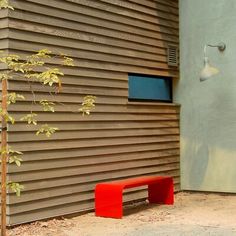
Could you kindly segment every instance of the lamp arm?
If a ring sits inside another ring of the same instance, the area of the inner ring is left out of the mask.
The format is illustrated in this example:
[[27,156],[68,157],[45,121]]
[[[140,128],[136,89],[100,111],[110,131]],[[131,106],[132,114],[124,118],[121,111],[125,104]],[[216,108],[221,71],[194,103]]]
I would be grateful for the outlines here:
[[205,45],[204,48],[204,58],[208,57],[207,56],[207,46],[209,45]]
[[206,46],[213,47],[219,47],[219,45],[206,44],[208,45]]
[[204,57],[207,57],[207,47],[217,47],[219,51],[223,52],[226,48],[226,44],[224,43],[220,43],[216,45],[208,44],[207,43],[204,47]]
[[[205,45],[205,47],[209,46],[210,47],[217,47],[219,51],[223,52],[226,48],[226,44],[222,42],[216,45],[209,44]],[[204,47],[204,52],[206,52],[206,50]]]

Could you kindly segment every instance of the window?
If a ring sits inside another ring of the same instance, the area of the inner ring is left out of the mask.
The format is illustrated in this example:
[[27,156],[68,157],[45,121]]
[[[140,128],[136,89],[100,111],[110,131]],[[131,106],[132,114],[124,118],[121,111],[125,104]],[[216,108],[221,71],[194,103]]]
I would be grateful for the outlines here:
[[167,77],[159,77],[146,75],[134,74],[129,74],[129,81],[128,79],[129,87],[129,100],[138,100],[153,101],[172,102],[172,79]]

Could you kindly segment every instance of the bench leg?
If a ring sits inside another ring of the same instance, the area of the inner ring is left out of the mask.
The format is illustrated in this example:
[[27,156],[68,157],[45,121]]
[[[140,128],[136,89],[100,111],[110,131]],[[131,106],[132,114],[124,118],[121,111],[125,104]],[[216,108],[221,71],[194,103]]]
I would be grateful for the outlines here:
[[166,178],[164,179],[159,179],[161,180],[157,183],[152,184],[148,185],[148,199],[150,203],[169,204],[171,204],[170,205],[174,203],[174,190],[173,179],[171,178]]
[[123,214],[122,197],[123,192],[123,188],[119,186],[98,184],[95,189],[95,212],[96,216],[106,217],[115,218],[122,218]]

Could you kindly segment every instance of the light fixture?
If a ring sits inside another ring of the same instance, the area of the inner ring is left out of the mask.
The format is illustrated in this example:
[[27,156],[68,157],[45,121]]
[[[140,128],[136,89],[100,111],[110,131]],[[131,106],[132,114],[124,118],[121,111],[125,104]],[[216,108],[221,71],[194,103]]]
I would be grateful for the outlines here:
[[214,45],[208,44],[204,46],[204,67],[201,72],[200,75],[200,80],[201,82],[206,80],[211,77],[219,73],[219,70],[216,68],[210,65],[209,60],[209,59],[206,54],[207,48],[208,47],[217,47],[220,52],[223,52],[226,48],[226,47],[225,43],[219,43],[218,45]]

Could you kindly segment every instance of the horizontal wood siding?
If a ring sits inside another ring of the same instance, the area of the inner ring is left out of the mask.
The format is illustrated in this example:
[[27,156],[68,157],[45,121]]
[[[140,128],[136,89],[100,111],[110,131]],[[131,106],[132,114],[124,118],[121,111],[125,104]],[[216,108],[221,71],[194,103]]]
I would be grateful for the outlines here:
[[[13,165],[9,166],[9,180],[22,183],[25,187],[19,199],[13,193],[9,194],[7,214],[11,225],[55,216],[84,211],[93,208],[93,190],[97,182],[147,175],[170,175],[174,177],[177,191],[179,187],[179,106],[175,104],[128,102],[128,72],[173,77],[178,78],[178,69],[168,67],[166,58],[167,54],[166,49],[168,43],[178,44],[178,5],[176,1],[168,0],[92,0],[24,0],[12,2],[15,10],[9,12],[9,29],[1,29],[0,44],[3,48],[6,42],[5,34],[9,39],[9,49],[11,53],[17,53],[26,56],[41,48],[47,48],[53,51],[65,53],[73,58],[75,62],[75,67],[64,69],[63,86],[62,92],[55,97],[49,96],[41,86],[34,85],[35,99],[39,101],[44,98],[62,103],[57,105],[55,114],[42,113],[40,106],[33,105],[33,110],[38,112],[39,125],[46,122],[61,129],[49,139],[35,135],[36,126],[26,126],[18,119],[31,110],[32,95],[29,90],[29,86],[18,78],[14,78],[9,84],[9,91],[15,91],[24,95],[26,100],[10,106],[9,110],[17,120],[16,125],[9,127],[9,145],[24,153],[22,166],[19,168]],[[89,93],[97,97],[95,109],[89,117],[82,116],[78,111],[83,97]],[[146,194],[146,187],[128,190],[125,195],[125,201],[144,198]],[[0,22],[0,26],[7,26],[4,17]],[[58,66],[58,61],[54,60],[53,65]]]

